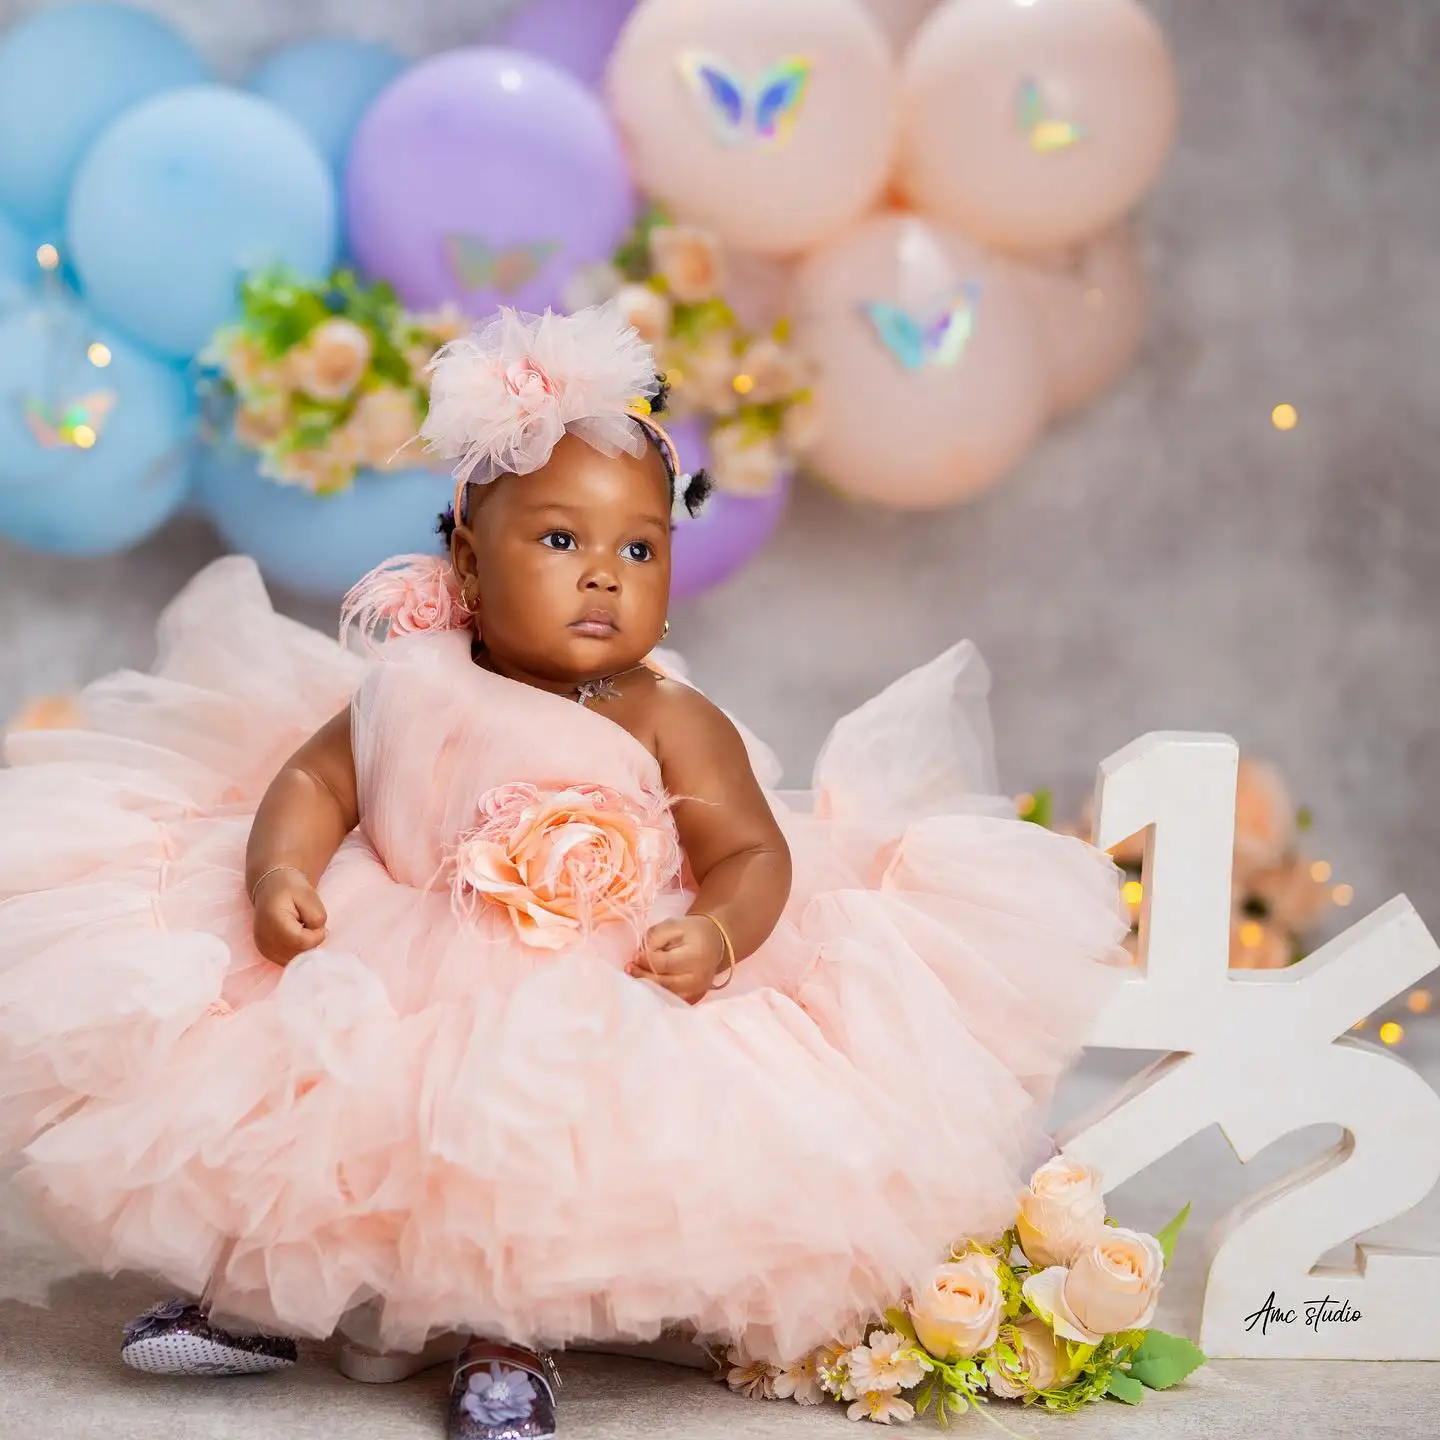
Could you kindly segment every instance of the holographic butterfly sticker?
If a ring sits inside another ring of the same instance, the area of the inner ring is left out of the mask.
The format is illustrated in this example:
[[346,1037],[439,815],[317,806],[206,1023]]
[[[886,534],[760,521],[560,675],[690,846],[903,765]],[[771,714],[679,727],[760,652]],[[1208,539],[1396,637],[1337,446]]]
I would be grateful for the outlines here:
[[886,302],[867,302],[860,307],[874,327],[878,337],[901,367],[911,373],[930,367],[952,367],[960,361],[975,331],[981,286],[973,281],[964,283],[960,296],[923,315],[916,315],[906,308]]
[[560,242],[536,241],[505,249],[498,249],[479,237],[458,233],[445,236],[444,244],[447,262],[452,274],[464,289],[473,291],[492,288],[503,294],[512,294],[527,285],[562,248]]
[[679,58],[680,71],[720,141],[731,146],[752,143],[781,146],[789,140],[807,92],[813,67],[809,60],[797,57],[783,60],[754,79],[739,75],[726,61],[698,52],[684,52]]
[[70,448],[89,449],[95,445],[116,403],[115,392],[100,391],[79,398],[61,409],[36,396],[28,396],[23,401],[24,419],[36,443],[46,449]]
[[1068,150],[1084,138],[1085,133],[1079,125],[1052,116],[1038,82],[1028,79],[1021,82],[1016,101],[1016,120],[1032,151],[1040,155],[1052,155]]

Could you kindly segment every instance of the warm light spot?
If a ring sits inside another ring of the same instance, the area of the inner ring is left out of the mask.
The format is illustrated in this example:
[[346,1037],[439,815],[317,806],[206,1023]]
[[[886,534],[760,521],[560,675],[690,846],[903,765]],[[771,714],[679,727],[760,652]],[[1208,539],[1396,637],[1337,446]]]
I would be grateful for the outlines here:
[[1310,867],[1310,873],[1312,880],[1319,884],[1324,884],[1331,878],[1333,871],[1329,862],[1323,861],[1317,861]]
[[1264,938],[1264,929],[1258,922],[1248,921],[1240,927],[1240,942],[1247,949],[1258,949]]
[[82,424],[74,427],[72,435],[74,445],[81,449],[89,449],[95,445],[97,438],[95,430],[90,426]]
[[1298,424],[1299,420],[1298,411],[1292,404],[1283,403],[1276,406],[1272,412],[1272,423],[1277,430],[1284,431],[1293,430]]
[[1036,798],[1033,794],[1025,793],[1016,797],[1014,803],[1016,812],[1021,818],[1026,818],[1033,814],[1036,808],[1037,802]]
[[87,356],[91,363],[98,368],[103,368],[111,364],[112,354],[108,346],[100,342],[94,342],[88,347]]
[[747,374],[742,373],[735,376],[732,382],[733,387],[737,394],[744,396],[752,392],[755,386],[754,378]]
[[1418,990],[1411,993],[1407,999],[1407,1006],[1411,1013],[1421,1015],[1428,1013],[1432,1009],[1433,997],[1430,991]]
[[1366,1029],[1368,1024],[1368,1019],[1362,1018],[1351,1027],[1353,1031],[1362,1031]]
[[1126,904],[1131,907],[1138,907],[1143,900],[1144,890],[1143,884],[1139,881],[1132,880],[1125,883],[1122,890],[1122,895]]
[[1332,890],[1332,900],[1338,907],[1347,907],[1353,902],[1355,895],[1353,886],[1346,884],[1339,884]]
[[521,89],[524,83],[523,76],[519,70],[513,68],[502,71],[499,77],[499,85],[507,91],[513,92]]
[[1404,1029],[1398,1022],[1390,1021],[1382,1025],[1379,1032],[1379,1036],[1383,1044],[1390,1046],[1398,1044],[1404,1038]]
[[54,245],[47,243],[38,247],[36,254],[37,261],[42,268],[48,271],[57,269],[60,263],[58,251]]

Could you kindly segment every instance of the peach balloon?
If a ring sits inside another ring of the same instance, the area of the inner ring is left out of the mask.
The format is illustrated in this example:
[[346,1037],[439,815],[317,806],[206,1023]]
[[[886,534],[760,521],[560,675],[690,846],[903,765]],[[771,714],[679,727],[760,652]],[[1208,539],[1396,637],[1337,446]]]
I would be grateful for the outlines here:
[[905,509],[937,508],[962,500],[991,486],[1024,457],[1042,428],[1047,396],[1043,364],[1031,314],[1008,262],[945,227],[910,214],[876,215],[804,261],[796,285],[796,344],[817,370],[818,438],[806,461],[821,478],[851,497]]
[[998,247],[1027,252],[1066,246],[1095,237],[1121,221],[1154,182],[1173,143],[1177,116],[1176,80],[1170,54],[1157,22],[1134,0],[950,0],[927,21],[908,51],[904,67],[899,184],[909,203]]
[[1052,419],[1071,414],[1092,402],[1119,379],[1133,360],[1143,338],[1148,304],[1143,263],[1134,229],[1124,225],[1103,238],[1071,250],[1016,263],[1016,271],[1036,321],[1048,379]]
[[893,156],[898,110],[898,72],[885,37],[859,0],[641,0],[621,35],[607,74],[607,94],[640,188],[678,220],[705,226],[732,246],[772,255],[796,254],[827,238],[872,207],[883,191]]
[[867,0],[868,7],[891,43],[892,47],[897,54],[902,54],[913,36],[930,13],[937,7],[939,0]]

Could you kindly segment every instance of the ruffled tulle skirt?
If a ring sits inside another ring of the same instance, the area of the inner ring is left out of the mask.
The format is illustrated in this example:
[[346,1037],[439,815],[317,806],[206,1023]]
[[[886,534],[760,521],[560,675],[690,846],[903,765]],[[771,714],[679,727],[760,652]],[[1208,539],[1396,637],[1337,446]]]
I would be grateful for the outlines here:
[[[0,802],[0,1147],[23,1151],[22,1178],[50,1222],[95,1266],[149,1271],[212,1301],[218,1318],[317,1337],[366,1314],[368,1338],[410,1349],[435,1330],[463,1328],[530,1343],[649,1338],[676,1322],[788,1357],[891,1302],[957,1239],[1008,1225],[1020,1169],[1034,1155],[1045,1098],[1116,982],[1122,921],[1113,865],[1084,845],[950,797],[943,814],[913,798],[903,821],[864,801],[885,765],[854,771],[869,723],[900,724],[894,707],[839,728],[823,793],[781,813],[796,859],[796,892],[779,930],[727,988],[693,1009],[635,979],[583,942],[558,955],[518,954],[499,932],[462,924],[444,896],[396,882],[361,830],[347,841],[321,884],[331,923],[326,948],[280,971],[253,951],[243,878],[244,848],[257,800],[286,755],[350,699],[364,666],[321,637],[274,615],[248,564],[227,560],[203,574],[166,615],[157,672],[105,680],[83,696],[83,730],[14,736]],[[898,772],[882,788],[903,798]]]

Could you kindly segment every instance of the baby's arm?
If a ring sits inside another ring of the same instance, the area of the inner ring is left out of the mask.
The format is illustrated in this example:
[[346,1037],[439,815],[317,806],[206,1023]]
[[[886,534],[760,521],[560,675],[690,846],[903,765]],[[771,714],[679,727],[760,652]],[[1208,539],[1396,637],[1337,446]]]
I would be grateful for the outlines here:
[[246,888],[255,909],[255,942],[265,958],[281,965],[325,942],[327,915],[315,887],[343,840],[358,823],[357,785],[351,738],[351,717],[348,709],[331,720],[298,750],[270,785],[256,815],[247,847]]
[[632,971],[652,976],[669,990],[692,1002],[703,997],[729,962],[723,937],[729,936],[737,962],[757,950],[773,932],[788,900],[791,881],[791,859],[786,841],[755,776],[741,736],[724,714],[695,690],[664,682],[656,745],[667,790],[676,800],[675,813],[680,839],[699,890],[687,919],[654,926]]

